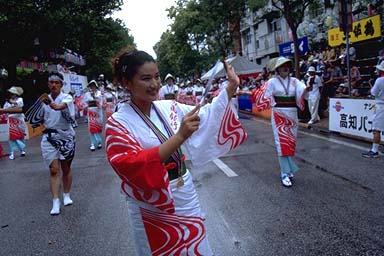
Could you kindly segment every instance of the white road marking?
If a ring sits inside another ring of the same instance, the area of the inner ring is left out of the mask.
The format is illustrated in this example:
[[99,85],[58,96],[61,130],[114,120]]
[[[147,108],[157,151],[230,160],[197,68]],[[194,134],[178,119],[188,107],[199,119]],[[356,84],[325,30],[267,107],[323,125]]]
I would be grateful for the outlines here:
[[[324,137],[320,135],[309,133],[302,131],[298,130],[298,132],[303,134],[327,141],[352,148],[358,149],[361,150],[365,151],[369,150],[365,147],[360,146],[347,142],[331,138]],[[267,124],[271,126],[271,123],[264,120],[257,119],[253,119],[266,124]]]
[[339,140],[331,138],[324,137],[320,135],[308,133],[303,131],[297,131],[299,132],[306,135],[314,137],[320,139],[328,141],[334,143],[352,148],[358,149],[363,151],[367,151],[368,149],[369,148],[360,146],[347,142],[346,142]]
[[232,169],[219,159],[215,159],[214,161],[213,159],[213,163],[217,165],[217,167],[223,171],[228,177],[235,177],[239,175],[232,170]]

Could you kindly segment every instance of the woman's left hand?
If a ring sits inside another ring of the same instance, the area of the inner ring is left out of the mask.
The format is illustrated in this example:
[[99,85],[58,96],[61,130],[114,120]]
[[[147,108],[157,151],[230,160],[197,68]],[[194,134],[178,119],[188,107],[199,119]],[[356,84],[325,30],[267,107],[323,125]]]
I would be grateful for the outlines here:
[[233,96],[237,89],[240,83],[240,79],[236,73],[233,67],[225,61],[223,61],[228,78],[228,82],[229,82],[228,86],[226,87],[229,98],[230,98]]

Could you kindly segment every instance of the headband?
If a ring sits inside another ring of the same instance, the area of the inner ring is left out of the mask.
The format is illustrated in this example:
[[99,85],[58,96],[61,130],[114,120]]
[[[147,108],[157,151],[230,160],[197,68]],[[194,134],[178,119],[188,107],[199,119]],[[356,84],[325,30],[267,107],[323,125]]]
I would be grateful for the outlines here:
[[59,75],[51,75],[50,77],[49,75],[48,81],[61,81],[59,82],[63,83],[63,79],[58,76]]

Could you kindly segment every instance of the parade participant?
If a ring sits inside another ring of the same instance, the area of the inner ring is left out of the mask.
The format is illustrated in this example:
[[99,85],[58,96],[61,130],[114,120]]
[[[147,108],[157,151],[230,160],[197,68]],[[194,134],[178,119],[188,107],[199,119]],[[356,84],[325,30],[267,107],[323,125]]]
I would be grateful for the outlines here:
[[320,116],[319,118],[318,110],[320,98],[320,88],[322,87],[322,83],[321,79],[316,73],[315,67],[311,66],[310,66],[308,70],[308,73],[309,77],[307,81],[307,86],[310,88],[308,94],[308,107],[311,115],[311,119],[309,120],[308,125],[310,125],[319,121],[320,121]]
[[109,118],[114,112],[116,106],[117,100],[115,95],[114,94],[114,89],[113,84],[108,84],[104,93],[105,102],[105,106],[106,118]]
[[256,104],[257,108],[261,111],[272,107],[271,121],[277,150],[279,163],[281,171],[281,181],[283,186],[288,187],[292,186],[293,173],[299,170],[292,158],[295,154],[298,120],[297,105],[302,111],[304,108],[304,98],[310,87],[307,87],[297,79],[289,76],[291,64],[291,60],[284,57],[279,57],[276,61],[274,68],[277,72],[276,76],[271,78],[262,86],[253,92],[252,99]]
[[178,86],[173,83],[175,83],[175,79],[171,74],[167,74],[164,80],[165,80],[166,84],[162,86],[159,92],[159,99],[163,100],[166,99],[177,99],[178,87]]
[[200,102],[205,89],[200,79],[198,79],[197,78],[196,83],[193,88],[193,94],[195,98],[195,105],[198,105]]
[[65,207],[74,203],[70,196],[72,181],[71,164],[75,154],[75,132],[72,126],[74,113],[74,107],[73,98],[68,94],[63,93],[62,90],[64,79],[62,74],[57,72],[53,72],[48,75],[48,86],[50,94],[43,94],[39,99],[26,113],[26,119],[33,125],[43,123],[45,128],[43,132],[41,143],[41,150],[45,165],[50,169],[50,184],[53,201],[52,208],[50,212],[51,216],[60,214],[60,201],[59,197],[60,189],[60,168],[62,171],[63,195],[63,202]]
[[22,96],[20,97],[23,93],[23,89],[20,87],[16,87],[14,86],[7,90],[11,96],[5,103],[2,109],[0,109],[0,114],[8,113],[9,141],[10,152],[9,155],[9,159],[14,160],[15,156],[14,152],[18,150],[21,152],[21,157],[26,155],[25,149],[26,145],[24,140],[26,133],[27,128],[25,123],[24,116],[22,108],[24,104]]
[[89,149],[92,151],[95,151],[95,145],[98,149],[102,148],[102,140],[103,120],[102,101],[102,97],[101,93],[98,89],[98,85],[95,80],[91,80],[88,84],[89,91],[85,93],[83,100],[87,103],[87,107],[88,127],[90,138],[90,145]]
[[379,75],[370,91],[371,95],[375,97],[375,101],[376,105],[375,112],[372,121],[372,125],[373,141],[371,150],[367,152],[362,153],[363,157],[371,158],[375,158],[379,156],[378,150],[381,140],[381,134],[384,130],[384,61],[375,67],[378,71]]
[[206,236],[203,216],[199,204],[198,197],[193,184],[191,174],[186,167],[185,159],[190,159],[196,168],[226,153],[236,147],[246,139],[246,133],[234,115],[229,102],[239,83],[239,79],[231,66],[227,65],[229,81],[228,87],[216,99],[213,103],[195,107],[168,100],[157,100],[161,84],[159,71],[154,58],[145,52],[133,50],[120,56],[115,67],[115,73],[124,86],[128,87],[131,93],[131,102],[124,105],[108,119],[106,126],[106,145],[108,161],[122,180],[122,189],[127,194],[128,208],[138,255],[213,255]]

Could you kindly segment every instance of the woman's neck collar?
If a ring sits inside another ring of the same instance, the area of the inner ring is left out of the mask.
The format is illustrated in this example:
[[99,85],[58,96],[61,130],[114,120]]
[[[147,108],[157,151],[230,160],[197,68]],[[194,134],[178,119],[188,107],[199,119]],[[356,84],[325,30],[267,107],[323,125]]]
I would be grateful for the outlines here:
[[151,109],[152,103],[153,102],[139,101],[138,101],[134,99],[131,100],[133,104],[134,104],[139,108],[142,113],[148,116],[150,116]]

